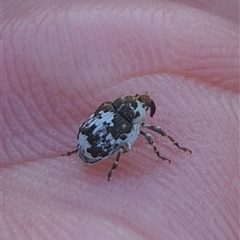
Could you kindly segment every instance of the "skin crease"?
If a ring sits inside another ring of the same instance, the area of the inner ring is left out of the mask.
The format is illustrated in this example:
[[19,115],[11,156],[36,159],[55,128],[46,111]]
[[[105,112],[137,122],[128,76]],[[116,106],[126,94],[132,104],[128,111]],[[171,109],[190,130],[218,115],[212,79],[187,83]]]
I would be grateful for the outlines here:
[[[208,239],[238,239],[239,181],[238,176],[239,156],[238,121],[239,117],[238,28],[238,1],[210,1],[203,0],[194,5],[186,0],[165,3],[158,1],[74,1],[13,1],[3,3],[2,96],[2,127],[1,174],[2,178],[1,239],[168,239],[173,240]],[[152,133],[161,153],[173,161],[170,165],[159,160],[143,137],[139,137],[131,152],[124,154],[110,182],[106,181],[106,176],[115,157],[93,166],[84,165],[76,155],[61,158],[62,153],[74,148],[79,125],[104,101],[110,101],[123,94],[142,94],[146,92],[154,99],[157,109],[153,118],[148,115],[147,122],[162,127],[183,146],[193,150],[192,155],[180,151],[167,139]]]

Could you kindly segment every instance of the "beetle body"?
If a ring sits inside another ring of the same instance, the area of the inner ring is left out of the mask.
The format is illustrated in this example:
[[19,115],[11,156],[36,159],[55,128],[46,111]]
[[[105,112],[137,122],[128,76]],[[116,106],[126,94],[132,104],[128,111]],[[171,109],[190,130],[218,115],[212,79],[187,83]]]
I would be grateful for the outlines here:
[[169,139],[180,149],[186,152],[187,151],[191,152],[192,151],[184,147],[180,147],[179,144],[160,127],[158,126],[149,125],[145,122],[147,109],[150,109],[150,114],[151,118],[155,114],[156,108],[154,101],[146,94],[142,95],[135,94],[137,95],[122,96],[111,102],[103,102],[96,111],[80,126],[77,138],[77,149],[74,150],[67,153],[68,156],[73,153],[78,152],[80,158],[86,163],[93,164],[110,157],[114,155],[117,155],[116,159],[112,166],[112,167],[107,176],[109,181],[111,177],[113,170],[117,168],[121,155],[126,152],[130,151],[139,134],[143,135],[148,142],[152,147],[157,156],[164,161],[172,162],[167,158],[162,156],[156,146],[151,135],[147,132],[143,131],[144,128],[151,130],[165,136]]
[[124,144],[128,144],[129,148],[134,144],[140,132],[140,125],[145,122],[147,108],[151,107],[151,111],[154,115],[155,109],[155,103],[146,95],[136,95],[134,96],[123,96],[112,102],[106,102],[100,105],[98,109],[83,123],[79,130],[77,145],[79,156],[84,162],[92,164],[116,154]]

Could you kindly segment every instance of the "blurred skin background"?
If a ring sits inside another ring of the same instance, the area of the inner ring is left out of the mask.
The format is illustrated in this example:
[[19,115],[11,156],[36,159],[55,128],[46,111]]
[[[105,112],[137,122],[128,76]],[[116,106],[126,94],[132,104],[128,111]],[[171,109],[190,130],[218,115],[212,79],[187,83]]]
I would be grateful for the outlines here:
[[[239,4],[238,0],[222,1],[136,1],[89,1],[35,0],[19,1],[9,0],[2,3],[2,39],[1,110],[1,170],[2,182],[1,213],[1,239],[163,239],[167,240],[218,239],[239,239],[239,101]],[[178,150],[171,142],[157,134],[152,134],[161,153],[173,161],[170,165],[159,160],[143,137],[139,136],[132,150],[124,155],[110,182],[105,179],[115,157],[93,166],[84,165],[76,154],[69,157],[61,157],[61,153],[75,148],[79,125],[104,101],[111,101],[123,94],[144,94],[146,90],[157,106],[155,117],[146,119],[148,123],[161,126],[183,146],[194,151],[191,155]]]

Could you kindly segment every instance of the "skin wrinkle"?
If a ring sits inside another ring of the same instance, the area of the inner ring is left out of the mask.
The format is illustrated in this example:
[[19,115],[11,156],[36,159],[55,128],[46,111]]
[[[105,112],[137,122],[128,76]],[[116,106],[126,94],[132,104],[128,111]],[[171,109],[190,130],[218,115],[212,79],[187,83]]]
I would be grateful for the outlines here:
[[[24,121],[20,119],[21,129],[22,134],[25,133],[25,134],[28,133],[27,135],[31,136],[32,130],[31,131],[27,123]],[[31,114],[31,112],[27,111],[28,109],[24,110],[28,112],[28,116],[31,123],[35,123],[35,124],[34,128],[37,129],[38,124],[37,122],[41,123],[42,122],[37,120],[35,116],[38,116],[34,114]],[[48,150],[52,151],[51,146],[46,145],[46,140],[45,140],[41,142],[38,138],[37,143],[38,147],[42,146],[43,150],[44,148],[47,153],[47,149]],[[41,129],[41,134],[45,134],[46,135],[45,137],[49,138],[48,142],[49,141],[54,137],[47,129],[44,128]],[[21,149],[18,150],[19,154],[23,156],[21,158],[27,157],[22,153]],[[15,115],[16,120],[18,117],[18,111],[14,111],[13,115]],[[12,111],[16,108],[12,106],[9,107],[9,108],[11,112]],[[52,120],[48,119],[44,119],[48,121],[48,124],[50,124]],[[33,107],[33,109],[39,109],[40,105],[38,106]],[[13,148],[14,150],[18,149],[17,145],[16,144]],[[22,98],[18,97],[19,101],[14,101],[16,102],[20,102]],[[19,119],[18,121],[15,121],[15,125],[17,125],[19,123]],[[29,148],[28,151],[33,151],[33,149]],[[22,143],[24,141],[27,146],[28,144],[27,145],[28,139],[26,143],[23,139]],[[14,141],[10,141],[12,142],[10,143],[14,145]],[[7,158],[11,158],[10,154]],[[28,157],[28,160],[32,159],[30,158],[32,157]],[[5,165],[4,163],[4,166],[9,166],[9,164]],[[24,105],[24,102],[21,103]],[[7,124],[6,120],[5,123]],[[36,154],[35,150],[34,153]],[[40,112],[39,115],[41,115]],[[24,163],[26,161],[25,159]],[[57,128],[56,131],[58,130]],[[36,137],[35,140],[36,142]]]
[[[16,120],[18,115],[16,111],[15,112],[14,107],[10,106],[9,109],[8,114],[13,115],[14,115],[13,120],[14,118],[14,124],[13,126],[15,131],[17,124],[20,122]],[[8,140],[11,142],[8,142],[10,146],[13,145],[14,152],[16,151],[19,153],[14,155],[21,156],[22,154],[21,147],[19,150],[19,147],[17,143],[11,139]],[[9,122],[7,121],[2,122],[8,124],[9,128],[9,132],[13,132],[13,130],[11,128],[12,125],[7,123]],[[26,131],[24,131],[24,126],[21,126],[21,130],[20,133],[27,132],[29,131],[27,130],[29,129],[25,128]],[[13,158],[11,157],[13,156],[9,156],[9,159]],[[7,114],[6,113],[5,114],[3,110],[3,115]],[[6,154],[10,155],[7,152],[6,150]],[[8,149],[8,146],[6,146],[6,149]],[[15,132],[14,130],[15,134],[18,134]],[[5,150],[4,153],[5,155]],[[12,111],[12,114],[11,113]],[[10,154],[10,151],[9,152]]]
[[[41,115],[41,111],[40,110],[39,115],[31,113],[30,109],[28,109],[24,110],[28,113],[28,118],[27,116],[28,122],[25,122],[24,118],[22,121],[21,119],[21,126],[26,128],[24,132],[28,132],[27,136],[28,135],[31,136],[32,134],[32,125],[29,129],[29,123],[30,121],[32,123],[34,123],[34,128],[37,129],[39,124],[43,123],[42,122],[41,119],[39,122],[39,118],[36,118]],[[45,137],[45,138],[49,138],[49,141],[52,137],[49,131],[43,127],[41,130],[41,134],[47,135]],[[40,141],[38,138],[37,143],[37,145],[42,145],[42,148],[45,148],[45,151],[47,151],[49,146],[47,145],[46,147],[46,140]],[[44,121],[44,125],[46,124],[47,125],[51,123],[51,119],[47,118],[45,114]],[[41,105],[38,104],[38,101],[33,102],[36,104],[36,108],[34,107],[33,109],[41,109]],[[17,112],[15,113],[16,117],[18,115]],[[24,106],[24,101],[22,103]],[[26,144],[28,143],[26,142],[24,143]],[[45,93],[44,95],[46,96]],[[12,107],[11,109],[13,109]],[[47,124],[46,122],[47,120]],[[24,142],[24,140],[22,141]],[[33,96],[32,97],[33,99]],[[34,140],[34,137],[33,138]],[[36,138],[35,139],[36,141]]]
[[[46,33],[43,28],[53,23],[51,17],[46,18],[35,44],[30,42],[28,56],[36,72],[24,78],[24,72],[17,76],[12,74],[14,64],[21,68],[25,57],[21,42],[26,42],[31,35],[20,38],[24,25],[27,21],[28,14],[18,30],[13,32],[18,43],[12,59],[3,64],[4,78],[13,85],[3,89],[3,97],[13,93],[13,89],[20,98],[26,79],[31,82],[33,103],[40,97],[43,102],[34,107],[23,101],[26,106],[19,106],[18,115],[13,117],[10,110],[4,128],[9,128],[16,123],[21,131],[21,117],[26,117],[25,112],[38,111],[43,118],[48,117],[49,122],[42,126],[43,121],[39,117],[39,126],[28,133],[22,128],[22,134],[16,137],[17,143],[25,157],[29,157],[28,151],[21,143],[22,138],[39,131],[42,140],[46,134],[42,129],[53,131],[52,140],[55,144],[55,156],[47,154],[49,159],[44,162],[45,146],[39,146],[38,151],[42,151],[42,162],[34,158],[22,165],[14,157],[15,146],[8,146],[12,152],[6,160],[14,164],[9,168],[4,168],[4,214],[11,217],[5,223],[4,239],[37,239],[49,238],[60,239],[77,239],[80,233],[86,239],[91,235],[103,240],[107,236],[114,236],[118,239],[137,239],[136,235],[130,236],[131,232],[149,239],[178,239],[237,239],[238,227],[236,210],[238,198],[237,185],[238,181],[235,163],[238,155],[235,135],[238,118],[237,93],[236,88],[238,80],[236,72],[237,60],[231,59],[235,45],[229,46],[231,42],[229,36],[235,30],[229,22],[220,27],[217,42],[221,39],[226,39],[225,47],[231,51],[218,54],[218,48],[210,51],[216,55],[210,66],[202,62],[196,64],[197,59],[178,58],[176,49],[186,47],[171,40],[178,37],[172,34],[174,28],[170,28],[165,36],[156,34],[158,26],[142,20],[149,15],[142,10],[151,8],[135,1],[122,2],[90,2],[86,2],[91,9],[85,10],[86,3],[82,2],[77,15],[81,17],[81,11],[92,11],[96,5],[101,9],[103,18],[89,19],[90,15],[78,19],[80,27],[75,31],[71,26],[69,18],[55,19],[61,39],[46,39]],[[124,155],[111,183],[107,183],[104,175],[114,159],[101,163],[94,168],[84,166],[77,156],[70,158],[60,158],[60,154],[76,143],[76,136],[79,125],[102,102],[111,100],[122,94],[144,94],[147,90],[157,105],[156,114],[152,120],[148,115],[148,123],[158,123],[176,136],[180,143],[193,148],[194,155],[189,156],[178,151],[165,139],[158,136],[153,136],[161,151],[173,160],[171,165],[159,163],[144,139],[138,141],[131,152]],[[27,2],[22,6],[10,0],[5,5],[15,3],[8,10],[6,23],[10,25],[20,17]],[[203,48],[191,55],[203,58],[208,56],[208,52],[201,54],[207,44],[203,37]],[[56,70],[52,69],[52,64],[47,64],[49,52],[56,54],[54,63]],[[53,11],[60,13],[54,9],[54,0],[47,4],[50,16]],[[201,72],[193,71],[186,73],[185,69],[191,66],[191,60],[196,70],[201,68]],[[46,8],[43,1],[36,4],[39,13]],[[42,64],[35,58],[37,43]],[[8,139],[12,139],[10,131],[6,132],[3,148]],[[208,22],[216,24],[222,22],[215,19],[208,16]],[[195,15],[202,16],[202,21],[206,20],[206,15],[197,10]],[[12,47],[8,40],[9,34],[5,34],[6,48]],[[17,17],[11,16],[11,10],[19,9]],[[28,117],[29,129],[34,126],[31,118],[35,116]],[[83,64],[85,55],[88,55],[88,68]],[[85,37],[85,42],[78,40],[83,30]],[[52,216],[51,225],[46,222],[46,216]],[[54,44],[60,44],[61,48],[48,49]],[[124,6],[125,10],[121,17],[116,18]],[[65,54],[61,52],[62,45],[69,51]],[[229,25],[228,33],[221,31]],[[100,36],[96,26],[102,27]],[[94,216],[96,209],[101,219]],[[178,15],[180,24],[184,15]],[[81,26],[89,22],[88,28]],[[211,67],[211,72],[207,73],[207,67]],[[56,122],[62,123],[60,130]],[[49,38],[57,37],[54,32]],[[70,44],[63,45],[69,38]],[[11,29],[5,26],[5,33]],[[95,41],[99,46],[93,49]],[[209,74],[212,81],[209,88]],[[224,84],[227,91],[221,91]],[[9,106],[4,104],[4,109],[8,110]],[[62,2],[62,12],[66,5]],[[29,93],[27,87],[23,95]],[[221,60],[224,55],[230,58]],[[162,57],[157,54],[168,53]],[[132,35],[126,36],[131,29]],[[111,28],[107,28],[107,24],[111,23]],[[62,74],[64,66],[67,72]],[[21,86],[15,86],[21,80]],[[28,65],[23,65],[30,72]],[[75,3],[76,12],[79,5]],[[47,139],[45,145],[50,147]],[[136,7],[143,9],[134,11]],[[73,35],[65,37],[65,33]],[[87,43],[92,38],[92,44]],[[12,72],[7,74],[7,68]],[[179,9],[178,5],[172,9]],[[161,65],[162,58],[165,65]],[[61,143],[65,143],[64,150]],[[124,47],[129,48],[123,52]],[[105,6],[102,10],[101,3]],[[138,19],[137,14],[142,14]],[[189,32],[194,32],[192,27]],[[218,79],[213,75],[219,75]],[[224,71],[223,65],[227,66]],[[69,104],[65,103],[68,98]],[[130,52],[132,56],[127,57]]]
[[[190,2],[186,0],[171,0],[171,2],[176,2],[188,5],[194,8],[201,9],[199,10],[206,11],[211,14],[215,11],[216,13],[217,11],[217,15],[222,17],[229,21],[233,22],[236,24],[240,23],[239,22],[239,16],[238,11],[239,7],[239,3],[236,2],[238,1],[227,1],[229,2],[224,1],[224,0],[220,2],[221,1],[216,0],[209,2],[211,1],[202,2],[204,1],[192,1]],[[232,8],[232,10],[236,11],[234,15],[233,13],[230,14],[229,8]],[[222,6],[223,3],[225,5],[224,8],[221,8]]]
[[[44,93],[44,96],[47,96],[48,95],[47,92],[46,93],[44,86],[42,89]],[[56,111],[55,112],[53,108],[51,111],[55,116],[57,114]],[[40,104],[37,104],[36,110],[37,108],[41,108],[41,105],[43,104],[38,105]],[[30,85],[32,85],[31,82],[30,80]],[[45,106],[48,104],[44,104]],[[48,118],[48,121],[50,124],[49,120]],[[55,129],[56,131],[59,129]],[[30,79],[30,78],[31,77],[27,78]],[[38,101],[36,102],[38,103]],[[45,133],[47,133],[46,131]],[[40,59],[40,56],[39,57]]]

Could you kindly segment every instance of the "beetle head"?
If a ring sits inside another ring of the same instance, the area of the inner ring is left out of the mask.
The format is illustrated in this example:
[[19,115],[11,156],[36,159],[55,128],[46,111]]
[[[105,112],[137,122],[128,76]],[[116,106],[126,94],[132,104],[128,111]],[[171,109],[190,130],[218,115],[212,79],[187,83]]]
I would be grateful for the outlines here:
[[146,105],[148,110],[149,107],[150,109],[150,116],[153,117],[153,114],[154,116],[156,110],[156,106],[153,100],[146,94],[144,95],[139,95],[138,97],[139,101],[140,101]]

